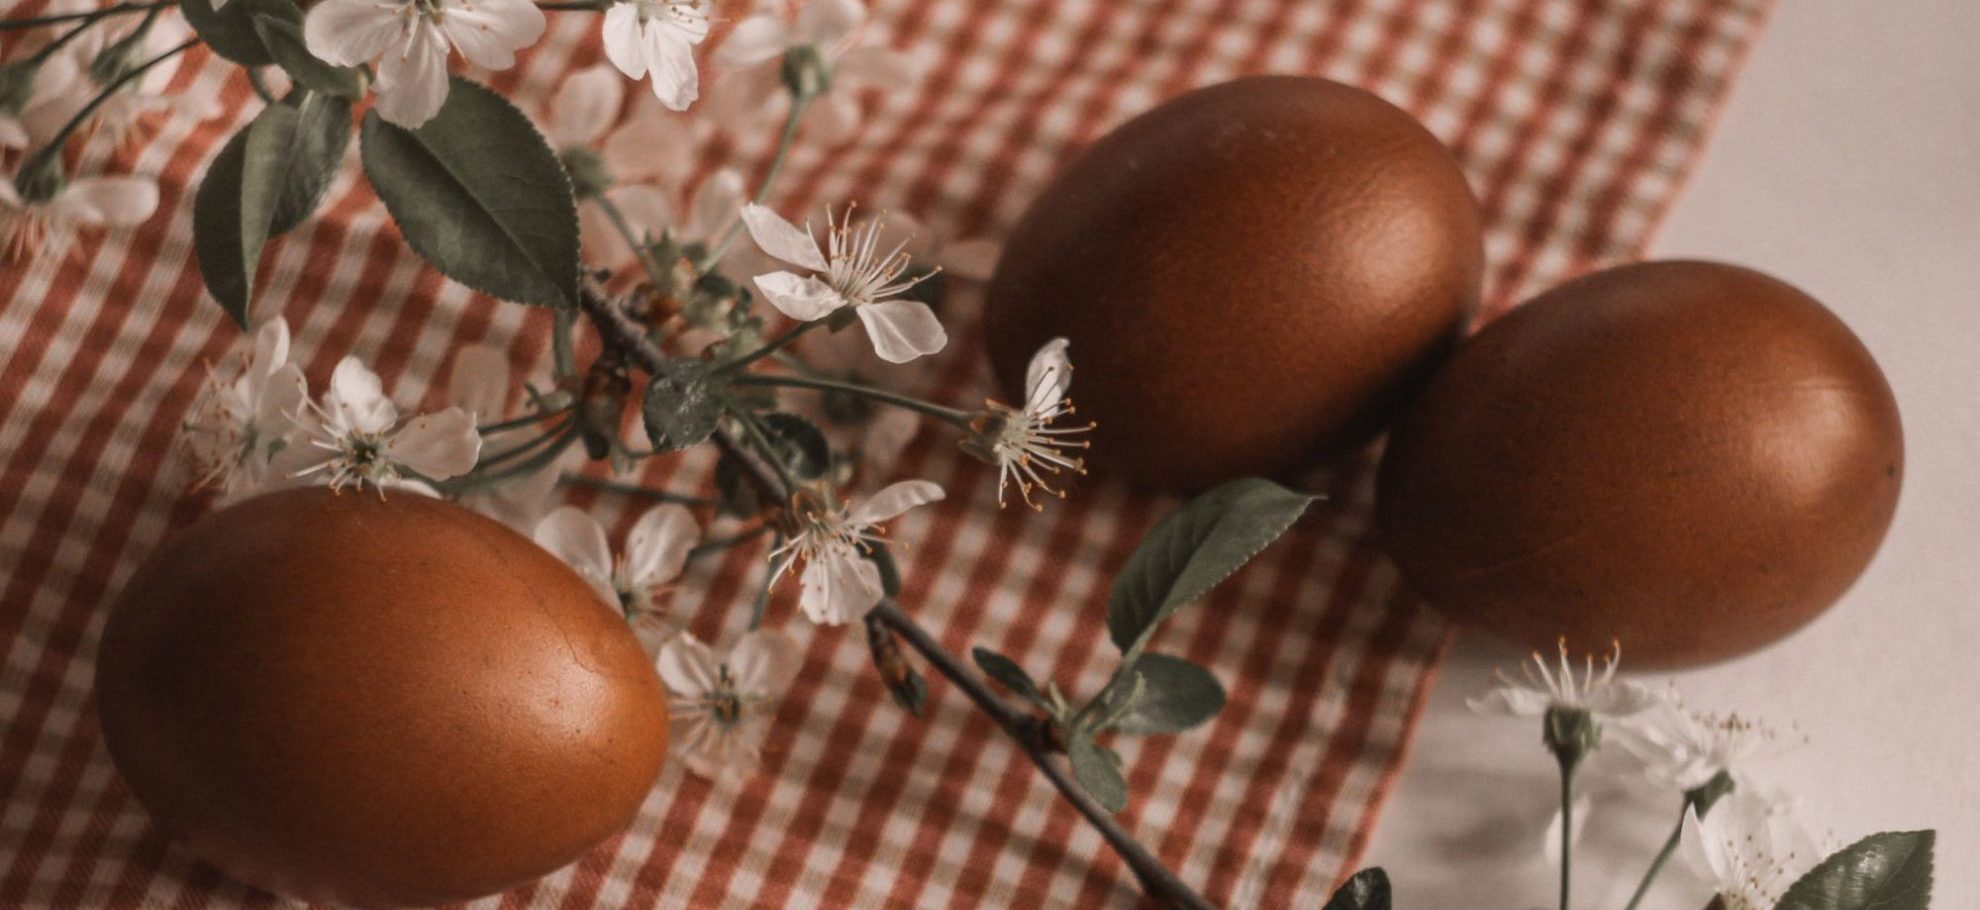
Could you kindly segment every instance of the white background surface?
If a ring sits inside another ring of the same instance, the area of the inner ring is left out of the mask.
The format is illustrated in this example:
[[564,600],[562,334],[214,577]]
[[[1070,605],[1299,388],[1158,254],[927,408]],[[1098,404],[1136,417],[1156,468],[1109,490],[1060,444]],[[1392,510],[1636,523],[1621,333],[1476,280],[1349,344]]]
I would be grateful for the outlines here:
[[[1973,0],[1783,0],[1747,66],[1701,168],[1654,246],[1655,255],[1717,258],[1754,266],[1797,284],[1834,308],[1878,356],[1897,394],[1907,434],[1907,477],[1895,523],[1877,560],[1846,598],[1821,620],[1778,646],[1730,664],[1675,676],[1690,704],[1795,725],[1809,742],[1755,769],[1799,796],[1807,820],[1846,841],[1875,830],[1933,827],[1940,831],[1934,907],[1946,910],[1980,907],[1980,359],[1980,3]],[[1461,636],[1439,681],[1397,791],[1384,813],[1367,860],[1390,869],[1401,910],[1524,910],[1555,907],[1554,871],[1539,854],[1542,830],[1557,799],[1552,761],[1539,744],[1537,724],[1470,716],[1461,702],[1489,683],[1491,668],[1520,656],[1471,636]],[[1618,910],[1675,816],[1675,801],[1601,794],[1576,868],[1576,908]],[[1699,910],[1707,892],[1678,874],[1653,893],[1649,910]]]

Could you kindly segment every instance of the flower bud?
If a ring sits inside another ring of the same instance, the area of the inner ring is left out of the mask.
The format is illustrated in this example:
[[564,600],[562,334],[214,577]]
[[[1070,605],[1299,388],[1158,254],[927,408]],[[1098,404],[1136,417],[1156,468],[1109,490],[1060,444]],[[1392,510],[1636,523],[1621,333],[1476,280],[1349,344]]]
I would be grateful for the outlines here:
[[601,155],[591,149],[579,147],[566,150],[561,156],[563,166],[570,180],[575,197],[581,200],[599,197],[613,182],[613,178]]
[[15,186],[23,202],[30,204],[43,203],[55,197],[67,186],[59,148],[50,147],[43,149],[24,162],[14,179]]
[[127,76],[140,61],[140,55],[145,49],[152,25],[159,12],[155,9],[148,13],[141,22],[131,33],[103,48],[91,62],[90,73],[92,80],[102,86],[107,86]]
[[31,57],[0,65],[0,117],[15,117],[23,110],[32,96],[35,80],[39,72],[41,60]]
[[783,83],[794,99],[808,100],[824,94],[831,88],[831,67],[816,46],[800,45],[787,50],[782,62],[782,75]]
[[626,399],[630,389],[630,380],[622,364],[601,360],[594,363],[585,376],[579,402],[578,414],[579,428],[588,455],[593,459],[607,458],[617,445]]
[[1705,816],[1718,800],[1736,789],[1735,781],[1727,771],[1721,769],[1711,779],[1685,793],[1687,800],[1701,818]]

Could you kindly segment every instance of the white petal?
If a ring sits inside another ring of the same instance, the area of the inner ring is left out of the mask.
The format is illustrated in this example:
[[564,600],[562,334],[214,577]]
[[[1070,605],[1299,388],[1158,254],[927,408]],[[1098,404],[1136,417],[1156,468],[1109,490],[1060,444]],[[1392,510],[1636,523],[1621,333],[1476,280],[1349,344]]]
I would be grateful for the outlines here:
[[476,0],[472,5],[448,6],[440,17],[440,29],[467,60],[486,69],[501,70],[515,66],[515,50],[533,45],[547,28],[544,13],[530,0]]
[[605,136],[618,119],[623,100],[623,78],[610,67],[593,66],[566,77],[556,94],[550,112],[549,138],[559,150],[593,144]]
[[278,316],[269,320],[257,329],[252,348],[252,361],[257,372],[265,376],[287,363],[291,339],[289,327],[284,319]]
[[863,111],[858,97],[853,92],[833,92],[816,100],[801,120],[804,137],[825,147],[835,147],[846,144],[857,137],[863,117]]
[[754,277],[755,283],[772,305],[785,315],[802,322],[808,322],[823,318],[847,303],[830,286],[815,278],[800,276],[790,272],[774,272]]
[[742,636],[730,652],[727,662],[739,691],[773,697],[781,695],[798,673],[803,657],[799,645],[788,633],[775,629],[758,629]]
[[397,409],[393,402],[384,396],[381,378],[355,356],[345,356],[333,371],[329,390],[324,397],[323,408],[342,421],[347,428],[373,434],[385,432],[397,419]]
[[1628,718],[1665,703],[1668,690],[1651,688],[1632,682],[1617,680],[1590,693],[1586,706],[1595,713],[1614,718]]
[[625,545],[626,574],[632,583],[643,586],[659,585],[678,577],[685,565],[690,549],[699,542],[701,529],[687,508],[678,504],[669,503],[657,506],[643,514],[629,534]]
[[851,510],[848,515],[847,522],[856,527],[871,526],[891,519],[913,508],[943,499],[946,495],[939,485],[925,480],[908,480],[894,483],[882,489]]
[[857,310],[878,355],[884,360],[894,363],[905,363],[921,356],[938,352],[946,346],[947,333],[930,307],[918,301],[898,300],[861,305]]
[[645,48],[648,70],[654,95],[665,106],[676,111],[686,111],[699,96],[699,79],[693,48],[678,31],[650,22],[645,33]]
[[295,427],[295,415],[301,412],[303,403],[307,396],[306,380],[299,366],[292,364],[284,364],[267,377],[259,391],[254,419],[257,432],[264,443],[289,436]]
[[747,195],[742,176],[734,170],[726,168],[718,171],[705,180],[697,190],[692,200],[690,220],[683,230],[683,239],[708,240],[737,217]]
[[683,633],[661,648],[657,664],[662,681],[676,694],[688,698],[696,698],[717,689],[719,685],[719,665],[711,650],[691,634]]
[[507,355],[493,346],[479,345],[460,350],[457,354],[448,381],[449,401],[467,411],[479,421],[490,421],[503,415],[507,408],[511,372]]
[[387,438],[382,448],[383,456],[432,480],[441,480],[467,473],[473,469],[479,457],[481,441],[473,416],[459,407],[451,407],[438,413],[418,416]]
[[304,24],[305,43],[311,54],[333,65],[351,66],[369,62],[385,51],[400,34],[400,8],[370,0],[324,0],[309,11]]
[[1054,338],[1040,347],[1028,364],[1025,409],[1029,411],[1050,407],[1065,397],[1070,385],[1071,366],[1067,351],[1070,342],[1064,338]]
[[855,31],[865,19],[866,9],[858,0],[809,0],[798,13],[796,29],[797,42],[828,47],[835,44]]
[[639,79],[645,75],[647,63],[636,4],[631,2],[614,3],[605,13],[601,29],[602,44],[607,59],[628,78]]
[[0,115],[0,150],[11,149],[25,149],[31,144],[32,140],[26,128],[16,118]]
[[1693,807],[1686,812],[1680,842],[1680,852],[1693,871],[1716,885],[1728,883],[1730,865],[1723,846],[1716,837],[1707,832]]
[[822,554],[806,565],[801,581],[800,607],[813,622],[825,625],[840,625],[860,619],[878,603],[884,594],[877,567],[870,561],[848,550]]
[[414,28],[405,44],[387,49],[380,59],[375,87],[377,98],[376,109],[384,120],[408,129],[416,128],[432,118],[444,104],[449,88],[447,65],[448,45],[445,37],[435,28],[423,23]]
[[1497,686],[1480,697],[1467,699],[1467,704],[1472,711],[1480,713],[1524,717],[1540,716],[1551,706],[1551,697],[1547,694],[1534,689],[1510,686]]
[[594,588],[604,602],[616,609],[619,605],[617,595],[610,583],[613,560],[604,530],[589,514],[575,507],[564,505],[543,518],[535,527],[532,536],[537,544],[569,565]]
[[779,17],[765,14],[752,16],[737,24],[716,53],[716,61],[726,67],[738,68],[768,61],[781,56],[790,47],[791,39],[789,29]]
[[1000,247],[994,240],[975,240],[961,241],[946,245],[939,253],[939,263],[949,275],[972,281],[986,281],[993,277],[1000,254]]
[[743,206],[741,216],[752,238],[765,252],[782,261],[818,272],[829,271],[829,266],[823,251],[808,229],[800,229],[766,206],[752,203]]
[[[1542,853],[1550,864],[1557,866],[1561,860],[1561,840],[1563,816],[1560,810],[1556,809],[1543,835]],[[1592,800],[1586,793],[1576,795],[1573,802],[1574,816],[1574,824],[1570,842],[1579,845],[1585,833],[1587,822],[1593,806]]]
[[159,200],[158,186],[153,182],[141,177],[122,175],[78,178],[69,182],[60,197],[64,205],[75,205],[89,213],[84,223],[117,227],[136,225],[148,220],[156,210]]

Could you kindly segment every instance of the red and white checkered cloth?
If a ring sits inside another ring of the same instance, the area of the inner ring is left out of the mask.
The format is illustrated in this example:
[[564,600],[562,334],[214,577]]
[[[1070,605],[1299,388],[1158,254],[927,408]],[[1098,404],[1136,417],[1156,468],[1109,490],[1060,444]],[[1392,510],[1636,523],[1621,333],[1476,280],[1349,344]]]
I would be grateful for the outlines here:
[[[1365,86],[1411,110],[1458,152],[1487,215],[1490,305],[1500,308],[1570,274],[1637,254],[1693,163],[1730,78],[1771,5],[1757,0],[882,0],[873,17],[881,41],[928,54],[933,70],[918,88],[871,98],[869,125],[851,145],[796,154],[780,207],[849,199],[915,213],[947,236],[1000,236],[1070,152],[1132,114],[1192,87],[1258,71],[1315,73]],[[198,514],[169,445],[204,373],[240,339],[203,292],[191,255],[191,189],[204,163],[257,106],[236,70],[197,54],[178,76],[217,91],[235,113],[204,126],[170,121],[113,167],[162,177],[160,213],[139,230],[85,242],[73,253],[0,268],[0,907],[226,907],[274,903],[167,846],[118,780],[99,741],[89,691],[106,600],[168,530]],[[1015,750],[938,678],[922,720],[896,709],[870,667],[861,634],[795,623],[806,665],[776,719],[763,773],[729,790],[668,769],[630,830],[564,871],[479,906],[1085,907],[1134,904],[1133,877]],[[1229,705],[1211,726],[1182,736],[1119,741],[1136,797],[1122,820],[1217,904],[1315,907],[1359,854],[1399,761],[1444,638],[1369,541],[1367,460],[1332,477],[1335,501],[1164,633],[1160,646],[1210,666],[1229,687]],[[1090,481],[1042,513],[995,509],[993,476],[932,430],[911,447],[899,472],[941,482],[952,499],[900,521],[906,605],[956,651],[984,642],[1082,693],[1103,681],[1105,586],[1141,533],[1175,503]],[[297,351],[316,387],[346,352],[367,357],[404,402],[418,401],[465,343],[502,345],[518,367],[546,372],[545,313],[480,297],[438,276],[402,244],[350,160],[319,215],[271,247],[266,293],[296,329]],[[674,604],[703,638],[728,641],[742,628],[761,553],[737,552],[699,567]],[[494,81],[529,104],[595,53],[596,16],[562,12],[525,63]],[[984,394],[971,291],[963,291],[936,397],[971,404]],[[648,481],[689,489],[707,483],[709,458],[697,455],[651,465]],[[748,136],[711,153],[758,168],[768,139]],[[595,502],[624,531],[619,502]]]

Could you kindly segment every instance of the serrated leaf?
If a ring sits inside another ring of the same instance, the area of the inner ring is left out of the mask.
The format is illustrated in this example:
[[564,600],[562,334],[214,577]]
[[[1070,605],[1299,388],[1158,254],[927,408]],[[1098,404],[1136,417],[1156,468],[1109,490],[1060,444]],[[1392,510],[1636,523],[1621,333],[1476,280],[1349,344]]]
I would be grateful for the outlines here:
[[384,121],[374,109],[366,115],[360,138],[366,175],[413,250],[447,276],[475,290],[507,300],[553,307],[575,307],[580,270],[578,221],[570,183],[557,158],[526,115],[493,91],[459,76],[452,77],[448,98],[437,116],[411,131]]
[[1067,753],[1075,780],[1104,807],[1111,812],[1118,812],[1125,808],[1128,800],[1127,784],[1122,773],[1119,756],[1100,746],[1087,733],[1075,733],[1068,744]]
[[188,24],[206,45],[222,56],[244,66],[264,66],[277,62],[255,25],[256,18],[266,18],[300,27],[304,17],[301,10],[292,0],[232,0],[216,11],[210,0],[181,0],[179,6]]
[[1321,910],[1391,910],[1391,885],[1384,870],[1377,867],[1363,870],[1354,874],[1335,893]]
[[822,430],[804,418],[789,413],[775,412],[758,416],[760,426],[790,473],[799,480],[811,480],[823,475],[831,463],[830,445]]
[[1013,693],[1035,704],[1043,706],[1048,704],[1045,697],[1028,675],[1015,661],[1000,653],[978,645],[972,649],[972,658],[982,672],[988,677],[996,681]]
[[1155,653],[1143,653],[1131,669],[1142,679],[1141,695],[1121,717],[1110,726],[1115,731],[1131,734],[1174,734],[1193,728],[1213,718],[1224,706],[1226,698],[1225,690],[1209,670],[1183,658]]
[[[209,163],[196,193],[193,207],[194,249],[196,261],[207,291],[237,325],[247,328],[254,262],[258,260],[260,239],[250,244],[243,229],[242,205],[243,189],[243,161],[250,127],[238,131]],[[256,259],[250,260],[248,253],[251,245]]]
[[297,85],[318,93],[351,100],[361,97],[364,90],[363,71],[356,67],[334,66],[308,52],[301,26],[296,22],[265,14],[254,15],[251,22],[256,34],[272,59]]
[[1300,516],[1315,497],[1261,479],[1247,478],[1226,483],[1191,500],[1157,524],[1143,540],[1115,580],[1108,607],[1108,627],[1113,642],[1125,653],[1144,641],[1157,625],[1180,607],[1203,596],[1277,538]]
[[716,428],[723,409],[718,393],[725,381],[711,372],[708,362],[697,360],[674,359],[663,361],[652,375],[643,401],[643,413],[648,439],[657,451],[675,451],[696,445],[708,439]]
[[1934,831],[1888,832],[1871,835],[1829,856],[1790,887],[1776,906],[1776,910],[1924,910],[1928,907],[1932,883]]
[[286,151],[279,162],[282,172],[281,189],[269,226],[270,237],[285,234],[312,215],[325,197],[341,166],[353,131],[351,100],[312,92],[297,92],[284,102],[296,110],[295,122]]

